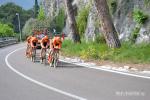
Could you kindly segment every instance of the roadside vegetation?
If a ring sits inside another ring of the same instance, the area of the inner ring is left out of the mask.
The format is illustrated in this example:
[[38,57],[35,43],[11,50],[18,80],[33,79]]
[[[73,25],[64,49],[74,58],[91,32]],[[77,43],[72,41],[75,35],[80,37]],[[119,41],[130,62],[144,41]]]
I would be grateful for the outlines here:
[[[96,37],[94,42],[86,42],[85,37],[85,31],[87,27],[88,22],[88,18],[90,10],[92,7],[92,5],[88,4],[77,12],[78,13],[75,17],[74,13],[66,13],[65,11],[67,7],[72,7],[72,9],[68,8],[68,12],[72,12],[73,8],[71,3],[74,1],[66,0],[66,5],[70,5],[69,6],[59,9],[59,13],[55,16],[50,17],[46,16],[44,10],[44,6],[40,5],[39,7],[38,2],[38,0],[35,0],[35,3],[33,8],[28,10],[25,10],[21,7],[13,3],[8,3],[0,6],[0,37],[17,36],[19,37],[18,23],[18,19],[17,18],[16,13],[19,13],[21,22],[22,38],[24,40],[25,40],[27,36],[31,35],[34,28],[45,27],[47,27],[52,32],[54,28],[58,32],[62,32],[66,24],[66,19],[69,19],[68,22],[72,22],[74,23],[69,23],[69,27],[72,33],[72,40],[65,40],[63,43],[62,50],[62,54],[66,56],[74,56],[79,57],[85,60],[105,60],[117,62],[130,63],[149,63],[150,65],[150,56],[149,58],[150,50],[150,44],[143,43],[139,44],[135,44],[138,37],[141,27],[145,25],[149,19],[149,15],[147,14],[143,11],[137,8],[132,11],[132,19],[135,23],[136,24],[134,29],[132,30],[131,35],[128,42],[124,42],[120,43],[121,42],[118,38],[118,34],[113,25],[113,22],[110,16],[114,14],[117,10],[117,0],[107,0],[109,8],[107,6],[106,2],[104,2],[105,0],[101,0],[104,3],[99,2],[100,0],[93,0],[97,3],[96,7],[98,8],[97,21],[95,21],[95,25],[97,29],[97,30],[93,31],[95,32],[95,37]],[[99,28],[103,28],[105,32],[104,32],[100,34],[99,29]],[[144,0],[145,4],[150,4],[149,0]],[[101,24],[105,22],[109,22],[110,23],[103,24]],[[105,7],[104,11],[100,9]],[[66,17],[71,16],[70,19]],[[111,13],[111,15],[108,14]],[[99,17],[102,16],[104,17]],[[102,18],[104,19],[99,19]],[[110,37],[112,38],[107,38]],[[81,44],[80,42],[81,39]]]
[[13,29],[11,25],[7,24],[0,23],[0,37],[9,37],[17,35],[15,34]]
[[81,44],[77,44],[75,45],[72,41],[68,40],[66,40],[63,42],[62,51],[62,55],[68,56],[71,57],[79,57],[85,60],[101,60],[105,60],[117,62],[124,63],[150,63],[150,57],[149,59],[150,49],[150,44],[144,44],[146,43],[138,44],[138,45],[127,42],[122,43],[122,47],[121,48],[117,48],[113,49],[114,48],[109,48],[104,42],[102,43],[91,42],[87,43],[83,41],[82,42]]

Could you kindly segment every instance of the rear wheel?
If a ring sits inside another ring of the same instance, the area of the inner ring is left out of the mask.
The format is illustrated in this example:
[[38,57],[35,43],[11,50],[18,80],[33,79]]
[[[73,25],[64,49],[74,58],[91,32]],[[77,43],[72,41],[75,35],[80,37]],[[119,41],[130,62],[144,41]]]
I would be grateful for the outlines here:
[[58,51],[55,51],[54,58],[54,68],[56,68],[58,63],[58,58],[59,54]]
[[41,63],[44,63],[46,66],[46,48],[42,48],[41,53]]
[[31,61],[34,62],[35,62],[36,56],[36,48],[32,48],[32,52]]
[[26,52],[26,57],[29,58],[30,56],[30,47],[31,46],[27,45]]

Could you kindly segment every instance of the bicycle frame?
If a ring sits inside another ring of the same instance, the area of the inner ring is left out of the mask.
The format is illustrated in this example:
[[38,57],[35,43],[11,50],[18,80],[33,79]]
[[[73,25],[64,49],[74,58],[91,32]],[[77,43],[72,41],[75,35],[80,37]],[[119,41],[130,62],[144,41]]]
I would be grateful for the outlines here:
[[50,61],[48,61],[51,67],[54,66],[55,69],[58,63],[59,55],[59,49],[55,48],[54,48],[52,52],[49,53],[49,57],[51,57],[50,60],[48,59]]
[[46,63],[46,48],[41,48],[41,62],[42,64],[45,59],[45,65]]
[[36,54],[36,47],[31,47],[31,61],[34,62],[35,62]]

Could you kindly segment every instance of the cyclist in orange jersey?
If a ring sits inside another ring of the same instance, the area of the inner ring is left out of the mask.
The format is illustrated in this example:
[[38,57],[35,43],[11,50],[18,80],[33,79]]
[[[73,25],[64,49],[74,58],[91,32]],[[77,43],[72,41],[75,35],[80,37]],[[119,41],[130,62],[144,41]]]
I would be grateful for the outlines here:
[[42,48],[47,48],[49,44],[49,39],[47,35],[45,36],[44,36],[40,42]]
[[62,41],[60,37],[58,36],[56,36],[54,37],[52,43],[53,41],[53,47],[57,49],[61,49]]
[[28,36],[26,40],[27,42],[26,55],[28,57],[29,57],[28,54],[29,56],[30,45],[30,41],[32,37],[33,36]]
[[36,47],[38,40],[36,37],[32,36],[30,42],[31,47]]

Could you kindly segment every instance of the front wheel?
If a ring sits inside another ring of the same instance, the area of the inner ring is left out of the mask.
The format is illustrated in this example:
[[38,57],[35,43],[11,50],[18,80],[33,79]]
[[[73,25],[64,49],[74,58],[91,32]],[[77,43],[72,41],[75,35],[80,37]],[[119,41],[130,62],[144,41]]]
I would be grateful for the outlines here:
[[58,67],[57,66],[57,59],[55,58],[53,62],[54,68]]
[[54,68],[56,68],[58,64],[58,59],[59,53],[57,52],[55,52],[54,56],[54,60],[53,65],[54,63]]
[[46,48],[42,48],[41,53],[41,63],[43,63],[43,61],[46,66]]
[[31,61],[34,62],[35,62],[36,54],[36,50],[37,49],[33,48],[32,51]]

